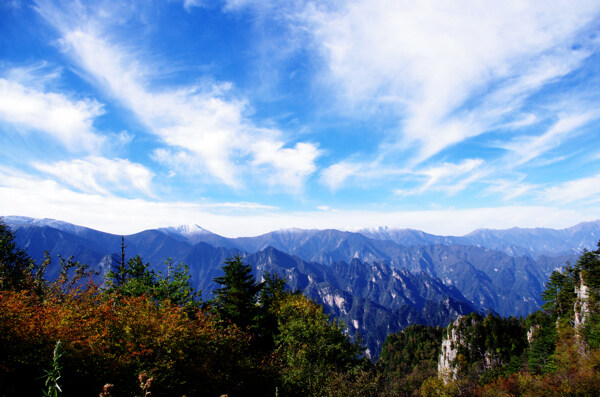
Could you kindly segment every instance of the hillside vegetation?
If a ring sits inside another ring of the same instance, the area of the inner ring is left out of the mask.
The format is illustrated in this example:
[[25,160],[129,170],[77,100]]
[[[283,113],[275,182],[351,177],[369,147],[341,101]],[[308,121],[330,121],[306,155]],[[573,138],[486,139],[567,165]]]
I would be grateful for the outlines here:
[[414,325],[387,337],[377,364],[365,358],[360,341],[349,338],[345,325],[330,318],[321,306],[289,288],[279,274],[265,273],[260,281],[254,278],[251,267],[238,255],[225,260],[211,300],[203,302],[191,284],[187,266],[167,260],[164,272],[156,272],[140,256],[115,258],[102,282],[74,258],[59,258],[59,274],[50,283],[45,273],[52,259],[37,263],[15,244],[12,231],[0,221],[0,396],[30,395],[71,396],[253,396],[433,396],[466,395],[497,396],[520,395],[597,395],[600,388],[600,250],[584,252],[576,264],[552,273],[543,294],[544,308],[524,319],[475,314],[460,317],[447,328]]
[[285,282],[276,276],[267,276],[263,283],[256,282],[248,265],[243,264],[240,257],[230,258],[224,267],[225,276],[216,280],[221,286],[212,301],[201,303],[190,285],[185,266],[170,266],[167,274],[155,274],[139,256],[115,265],[103,285],[95,284],[85,266],[70,259],[61,260],[61,272],[56,281],[48,283],[43,276],[50,260],[36,264],[14,245],[12,233],[4,224],[0,224],[0,396],[41,395],[43,390],[49,395],[80,396],[88,395],[119,396],[150,395],[156,396],[283,395],[335,395],[339,381],[350,382],[363,374],[370,364],[361,358],[362,348],[344,334],[342,325],[331,321],[321,307],[301,295],[284,290]]

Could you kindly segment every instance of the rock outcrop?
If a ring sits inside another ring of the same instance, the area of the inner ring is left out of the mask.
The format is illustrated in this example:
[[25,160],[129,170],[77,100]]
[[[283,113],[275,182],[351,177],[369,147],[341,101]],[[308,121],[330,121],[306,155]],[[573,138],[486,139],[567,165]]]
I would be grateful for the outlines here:
[[448,327],[445,335],[443,336],[440,356],[438,362],[438,374],[444,381],[446,383],[457,377],[458,371],[457,359],[458,353],[457,347],[460,342],[457,330],[462,316],[460,316]]
[[471,377],[479,377],[488,371],[508,363],[511,357],[521,355],[527,345],[527,334],[525,329],[516,318],[502,318],[497,315],[489,314],[485,317],[474,313],[459,317],[447,328],[442,340],[441,352],[438,361],[438,376],[446,383],[464,376]]
[[576,300],[574,306],[574,327],[576,330],[581,328],[585,323],[586,319],[589,314],[589,302],[588,302],[590,294],[589,288],[581,277],[580,285],[575,287]]

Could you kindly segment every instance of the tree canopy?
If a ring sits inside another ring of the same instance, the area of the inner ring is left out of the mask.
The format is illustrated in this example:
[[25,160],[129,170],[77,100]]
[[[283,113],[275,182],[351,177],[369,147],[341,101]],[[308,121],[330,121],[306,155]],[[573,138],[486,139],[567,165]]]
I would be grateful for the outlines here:
[[255,325],[258,317],[258,294],[262,288],[262,284],[258,283],[252,273],[252,266],[243,263],[242,257],[238,255],[225,261],[222,268],[224,275],[213,280],[222,286],[214,291],[215,298],[214,303],[217,312],[224,318],[243,328]]
[[3,290],[21,290],[29,287],[32,280],[32,274],[35,268],[34,262],[26,253],[23,249],[17,248],[15,241],[15,236],[8,226],[0,219],[0,288]]

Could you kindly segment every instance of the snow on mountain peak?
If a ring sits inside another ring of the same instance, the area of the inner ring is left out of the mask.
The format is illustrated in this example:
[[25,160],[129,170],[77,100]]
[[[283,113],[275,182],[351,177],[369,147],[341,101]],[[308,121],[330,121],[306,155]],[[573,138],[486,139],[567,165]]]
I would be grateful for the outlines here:
[[177,226],[164,228],[163,230],[179,234],[186,236],[201,234],[213,234],[209,231],[196,224],[186,224]]

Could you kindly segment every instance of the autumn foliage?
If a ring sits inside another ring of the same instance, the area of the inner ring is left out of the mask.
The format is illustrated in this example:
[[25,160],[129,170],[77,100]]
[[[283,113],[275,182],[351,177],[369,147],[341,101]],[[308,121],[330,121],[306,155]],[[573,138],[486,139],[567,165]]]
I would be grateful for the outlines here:
[[[71,258],[61,259],[59,276],[50,283],[44,276],[50,260],[37,265],[14,245],[12,232],[0,222],[0,256],[0,396],[36,396],[49,388],[55,395],[72,396],[222,396],[305,395],[306,389],[314,396],[316,387],[325,387],[339,374],[349,371],[358,364],[362,349],[344,334],[343,326],[331,321],[322,308],[299,294],[284,291],[285,282],[274,275],[266,275],[267,281],[259,284],[247,274],[250,268],[237,257],[228,261],[240,266],[227,267],[217,299],[201,304],[195,291],[190,290],[188,273],[184,265],[172,266],[167,276],[156,274],[138,257],[120,263],[102,284],[95,284],[88,269]],[[234,281],[241,277],[247,282],[238,286]]]
[[138,390],[137,375],[143,372],[154,376],[152,388],[156,395],[208,394],[232,391],[242,386],[244,372],[250,371],[249,364],[244,361],[250,341],[250,336],[232,325],[225,326],[211,315],[198,310],[192,318],[182,309],[167,302],[159,304],[146,297],[126,297],[104,294],[93,284],[84,289],[57,296],[52,295],[41,298],[29,291],[0,291],[0,354],[3,358],[0,369],[0,382],[5,395],[37,395],[41,389],[43,369],[48,367],[56,341],[60,340],[64,349],[62,378],[65,395],[78,395],[82,392],[100,391],[105,383],[112,383],[120,395],[132,395]]
[[[220,286],[213,300],[202,303],[191,286],[186,265],[167,262],[168,274],[155,273],[139,256],[122,260],[99,285],[87,267],[71,258],[60,258],[58,276],[51,282],[44,275],[51,262],[48,255],[43,263],[37,264],[15,245],[12,233],[0,220],[0,396],[145,396],[529,396],[597,396],[600,390],[600,250],[584,253],[577,263],[553,274],[545,288],[546,307],[524,319],[503,319],[491,314],[484,318],[475,314],[466,317],[467,328],[461,331],[465,345],[457,346],[459,370],[453,380],[446,382],[436,374],[443,329],[415,325],[387,338],[376,366],[364,356],[359,342],[348,338],[344,324],[331,320],[322,307],[301,294],[285,290],[285,280],[267,272],[258,283],[242,257],[229,258],[223,267],[224,276],[214,279]],[[575,288],[585,284],[590,292],[584,306]],[[585,321],[575,326],[575,309],[581,319],[586,306]]]

